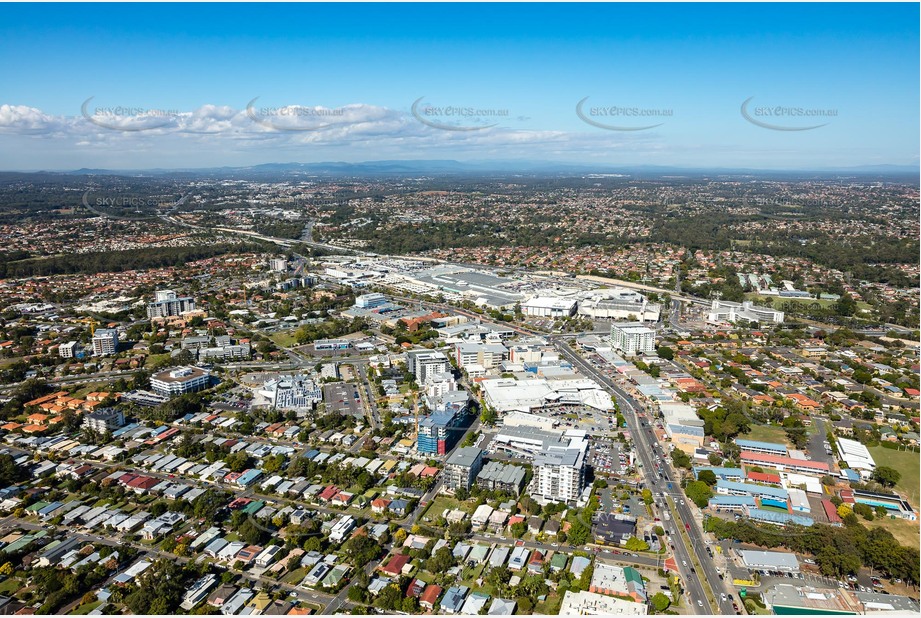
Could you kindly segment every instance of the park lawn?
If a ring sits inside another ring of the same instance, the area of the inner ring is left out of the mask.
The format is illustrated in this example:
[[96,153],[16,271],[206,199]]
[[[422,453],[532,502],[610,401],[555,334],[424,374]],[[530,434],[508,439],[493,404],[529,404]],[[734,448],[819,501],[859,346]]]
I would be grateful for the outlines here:
[[295,347],[298,343],[295,337],[293,329],[289,331],[282,331],[273,333],[268,337],[278,346],[284,348]]
[[0,583],[0,595],[9,596],[24,587],[24,582],[15,577],[11,577]]
[[103,601],[94,601],[94,602],[86,604],[81,605],[71,611],[68,615],[86,615],[101,605],[102,605]]
[[782,427],[773,425],[752,425],[749,432],[740,436],[743,439],[784,444],[789,446],[784,429]]
[[[422,522],[426,523],[430,523],[442,515],[445,509],[451,509],[462,508],[462,504],[456,498],[440,495],[434,499],[423,515]],[[430,521],[426,521],[425,517],[428,517]]]
[[547,596],[545,600],[537,603],[533,610],[533,614],[538,615],[558,615],[562,600],[561,596],[555,592],[551,591]]
[[308,567],[301,567],[287,574],[282,578],[282,582],[290,584],[295,585],[299,584],[306,576],[309,571]]
[[879,446],[868,448],[877,466],[885,466],[897,469],[901,474],[901,479],[894,489],[907,496],[913,507],[917,509],[921,500],[919,493],[919,483],[921,483],[921,457],[916,453],[909,451],[899,451]]
[[878,518],[871,521],[866,521],[861,518],[860,522],[868,528],[883,528],[889,531],[900,544],[911,547],[918,547],[920,538],[918,522],[913,522],[899,518],[894,519],[886,518]]

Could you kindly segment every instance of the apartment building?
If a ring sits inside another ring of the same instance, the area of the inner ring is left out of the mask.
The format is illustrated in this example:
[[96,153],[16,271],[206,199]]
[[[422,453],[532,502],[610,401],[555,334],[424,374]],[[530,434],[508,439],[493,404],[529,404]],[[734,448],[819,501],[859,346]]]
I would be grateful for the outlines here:
[[655,331],[645,326],[640,322],[612,323],[610,336],[612,347],[626,355],[649,354],[655,352]]

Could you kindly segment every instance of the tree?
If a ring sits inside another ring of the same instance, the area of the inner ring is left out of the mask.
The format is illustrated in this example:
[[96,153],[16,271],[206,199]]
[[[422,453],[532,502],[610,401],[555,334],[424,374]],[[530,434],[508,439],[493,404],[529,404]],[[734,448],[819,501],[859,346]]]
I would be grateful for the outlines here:
[[873,473],[873,479],[887,487],[893,487],[900,481],[902,474],[897,470],[887,466],[878,466]]
[[688,483],[685,488],[685,492],[689,499],[693,501],[699,508],[704,508],[708,505],[709,499],[713,497],[713,493],[709,485],[702,481],[698,480]]
[[657,349],[657,353],[659,357],[668,360],[673,360],[674,356],[674,352],[670,347],[664,346],[659,346]]
[[444,573],[455,565],[455,558],[451,550],[447,547],[442,547],[437,550],[433,556],[426,561],[425,569],[432,573]]
[[716,474],[711,470],[703,470],[698,473],[697,477],[698,481],[700,481],[711,487],[716,485],[717,481]]
[[360,567],[371,562],[381,554],[382,548],[378,543],[369,537],[364,535],[352,537],[343,544],[342,549],[342,554],[346,561],[356,567]]
[[645,487],[642,491],[642,497],[644,504],[649,505],[653,503],[654,501],[653,495],[651,490]]
[[587,526],[578,520],[574,522],[573,521],[567,535],[567,537],[569,544],[577,547],[585,545],[589,538],[590,530]]
[[632,535],[626,542],[624,546],[627,550],[632,551],[646,551],[650,548],[647,542]]
[[651,600],[653,608],[660,613],[665,611],[669,607],[671,603],[667,596],[660,592],[658,592],[652,596]]
[[676,448],[671,452],[672,461],[675,467],[682,468],[691,469],[692,465],[690,458],[685,452],[677,448]]
[[527,530],[527,527],[524,522],[517,522],[511,526],[510,531],[514,538],[519,539],[523,537]]

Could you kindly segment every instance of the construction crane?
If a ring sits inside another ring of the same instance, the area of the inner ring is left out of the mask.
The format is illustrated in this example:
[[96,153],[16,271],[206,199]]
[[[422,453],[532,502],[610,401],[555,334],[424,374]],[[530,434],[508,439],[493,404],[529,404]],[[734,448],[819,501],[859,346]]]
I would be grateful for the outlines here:
[[91,318],[75,318],[76,322],[87,324],[90,326],[91,333],[91,337],[94,337],[95,328],[99,324],[95,319]]
[[415,430],[418,441],[419,431],[419,411],[417,393],[416,391],[411,391],[412,395],[412,401],[413,411],[415,422]]

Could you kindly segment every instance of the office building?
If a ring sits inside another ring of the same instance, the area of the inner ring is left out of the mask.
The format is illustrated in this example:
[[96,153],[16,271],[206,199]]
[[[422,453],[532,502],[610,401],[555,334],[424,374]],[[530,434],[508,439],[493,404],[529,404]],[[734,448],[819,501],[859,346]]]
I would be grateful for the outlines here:
[[116,354],[118,347],[118,332],[114,329],[97,329],[94,334],[92,341],[94,356],[104,356]]
[[611,344],[614,349],[626,355],[649,354],[655,352],[655,331],[639,322],[630,322],[626,323],[614,323],[611,327]]
[[277,272],[285,272],[287,269],[287,259],[283,258],[271,258],[269,261],[269,266],[272,271]]
[[475,447],[464,447],[456,449],[447,460],[443,474],[444,486],[451,491],[455,491],[460,488],[467,490],[472,486],[478,474],[482,468],[482,451]]
[[198,391],[208,387],[210,380],[210,373],[197,367],[186,366],[167,370],[154,375],[150,379],[150,384],[155,393],[165,396],[174,396]]
[[388,300],[383,294],[377,293],[370,293],[358,296],[355,298],[355,306],[364,309],[371,309],[388,304]]
[[195,301],[190,297],[178,297],[174,291],[170,290],[160,290],[155,292],[155,301],[147,305],[147,314],[149,318],[159,318],[176,316],[195,310]]

